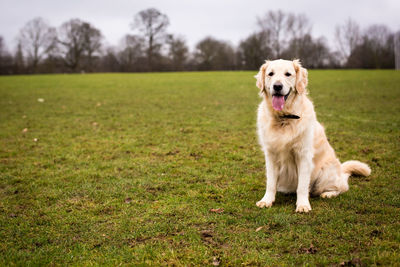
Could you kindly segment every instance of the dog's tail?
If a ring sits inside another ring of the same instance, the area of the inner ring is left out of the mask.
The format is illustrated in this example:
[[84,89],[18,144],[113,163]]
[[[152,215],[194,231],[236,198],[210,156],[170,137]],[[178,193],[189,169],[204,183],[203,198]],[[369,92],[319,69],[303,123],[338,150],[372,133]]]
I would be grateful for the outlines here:
[[369,166],[366,164],[356,160],[349,160],[351,161],[347,161],[341,164],[341,167],[343,175],[347,178],[352,174],[364,176],[368,176],[371,174],[371,170]]

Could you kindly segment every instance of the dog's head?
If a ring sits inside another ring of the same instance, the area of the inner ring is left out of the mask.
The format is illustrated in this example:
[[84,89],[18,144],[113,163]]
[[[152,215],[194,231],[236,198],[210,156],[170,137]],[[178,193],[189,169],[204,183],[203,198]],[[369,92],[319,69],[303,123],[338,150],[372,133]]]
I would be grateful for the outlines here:
[[307,77],[307,70],[301,66],[300,60],[295,60],[291,61],[278,59],[280,60],[268,61],[262,65],[259,72],[255,77],[257,80],[256,84],[259,89],[261,94],[265,95],[266,98],[271,100],[272,107],[276,110],[279,111],[283,110],[288,99],[293,99],[296,95],[305,93],[308,80]]

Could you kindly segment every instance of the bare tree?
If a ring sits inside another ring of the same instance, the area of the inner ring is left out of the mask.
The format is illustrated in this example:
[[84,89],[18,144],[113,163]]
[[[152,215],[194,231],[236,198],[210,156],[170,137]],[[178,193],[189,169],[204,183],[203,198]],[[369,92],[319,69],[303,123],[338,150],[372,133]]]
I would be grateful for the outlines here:
[[288,16],[287,23],[288,37],[286,38],[290,39],[290,44],[292,51],[293,49],[294,54],[299,54],[299,50],[300,50],[302,45],[301,40],[303,40],[307,39],[307,36],[311,36],[311,31],[312,27],[310,22],[307,16],[303,14],[297,14],[299,15],[291,14],[290,13],[286,16]]
[[257,18],[257,22],[262,32],[266,33],[269,37],[267,46],[271,48],[272,52],[272,58],[280,58],[287,55],[287,49],[289,44],[293,54],[299,54],[299,50],[301,49],[301,40],[305,40],[307,36],[311,35],[312,26],[307,16],[303,14],[286,13],[280,10],[275,11],[270,11],[263,16]]
[[172,35],[168,35],[167,41],[168,47],[168,54],[171,66],[173,70],[178,70],[176,71],[182,70],[184,69],[184,65],[187,59],[189,50],[183,37],[177,37]]
[[387,26],[383,25],[372,25],[366,29],[362,35],[360,43],[352,50],[347,62],[346,66],[353,68],[395,68],[394,40],[394,35]]
[[61,43],[60,50],[62,55],[66,66],[75,71],[78,67],[85,49],[85,39],[84,35],[82,31],[82,26],[83,22],[78,19],[71,19],[60,26],[58,33],[58,38],[57,40],[60,45]]
[[2,36],[0,36],[0,56],[4,55],[5,54],[7,50],[5,46],[4,40]]
[[83,28],[84,36],[85,51],[87,56],[87,66],[91,71],[93,67],[93,57],[94,57],[96,53],[101,51],[102,41],[103,37],[99,29],[98,29],[94,27],[88,23],[83,23],[82,28]]
[[390,29],[385,25],[379,24],[373,24],[368,27],[364,32],[363,36],[364,36],[373,41],[375,46],[377,47],[386,45],[388,39],[392,33]]
[[270,11],[262,17],[257,17],[257,22],[262,31],[269,32],[271,35],[271,46],[273,53],[274,58],[280,58],[282,52],[290,38],[288,38],[289,34],[293,31],[291,29],[293,26],[295,19],[293,15],[289,13],[285,13],[280,10],[276,11]]
[[194,55],[197,63],[200,70],[231,70],[235,68],[235,52],[232,46],[226,42],[217,40],[211,37],[207,37],[202,40],[196,45],[196,50]]
[[45,54],[49,53],[50,50],[54,48],[55,40],[55,29],[48,24],[43,18],[38,17],[28,21],[25,25],[20,31],[18,39],[26,56],[28,65],[32,68],[34,72],[37,70],[37,66],[43,58]]
[[11,74],[12,72],[12,57],[8,51],[5,44],[4,40],[2,36],[0,36],[0,74]]
[[164,39],[166,30],[169,24],[169,20],[167,16],[154,8],[151,8],[144,10],[135,15],[134,21],[131,25],[132,30],[138,30],[143,33],[144,37],[147,42],[147,59],[148,67],[151,72],[153,68],[154,61],[153,63],[154,56],[158,54],[161,49],[162,45],[162,40]]
[[21,42],[18,42],[16,50],[14,57],[13,68],[15,73],[19,74],[25,72],[25,63],[23,51]]
[[104,54],[101,59],[100,64],[100,66],[96,69],[101,71],[102,72],[114,72],[121,71],[121,65],[119,59],[118,61],[117,50],[113,47],[107,47]]
[[394,34],[394,46],[395,62],[395,66],[396,70],[400,70],[400,31],[399,31]]
[[78,19],[71,19],[61,25],[58,32],[58,36],[57,40],[60,45],[60,51],[63,56],[64,61],[67,67],[74,71],[76,71],[78,67],[80,67],[82,61],[86,56],[90,65],[92,57],[95,52],[99,52],[101,46],[101,42],[102,36],[100,31],[90,24],[86,22],[82,21]]
[[290,34],[290,38],[300,38],[307,35],[307,34],[311,34],[312,26],[310,21],[308,17],[304,14],[293,14],[289,13],[287,21],[288,21],[288,25],[287,29]]
[[143,71],[142,60],[144,57],[145,51],[145,43],[144,39],[140,36],[136,35],[130,35],[128,34],[123,37],[121,41],[121,50],[118,56],[121,65],[122,71]]
[[310,68],[325,68],[332,62],[332,58],[328,47],[326,43],[326,39],[322,37],[317,39],[313,38],[309,33],[299,38],[292,39],[287,49],[283,54],[288,58],[300,58],[305,67]]
[[262,65],[266,58],[267,59],[272,58],[272,48],[268,45],[272,42],[270,42],[270,36],[269,32],[265,31],[260,31],[262,32],[252,34],[244,40],[240,42],[238,49],[239,64],[245,69],[253,70],[258,69],[260,65]]
[[336,45],[338,49],[341,54],[341,58],[342,64],[347,61],[351,53],[357,45],[359,45],[361,41],[361,34],[360,27],[358,23],[349,18],[345,23],[341,25],[337,25],[335,29],[335,37]]

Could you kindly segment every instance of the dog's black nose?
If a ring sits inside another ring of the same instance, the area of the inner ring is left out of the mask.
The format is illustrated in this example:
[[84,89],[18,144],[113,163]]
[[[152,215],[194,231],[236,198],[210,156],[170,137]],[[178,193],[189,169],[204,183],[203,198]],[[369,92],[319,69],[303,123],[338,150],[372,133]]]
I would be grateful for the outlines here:
[[273,85],[273,89],[278,92],[279,91],[281,91],[283,87],[284,86],[280,83],[277,83]]

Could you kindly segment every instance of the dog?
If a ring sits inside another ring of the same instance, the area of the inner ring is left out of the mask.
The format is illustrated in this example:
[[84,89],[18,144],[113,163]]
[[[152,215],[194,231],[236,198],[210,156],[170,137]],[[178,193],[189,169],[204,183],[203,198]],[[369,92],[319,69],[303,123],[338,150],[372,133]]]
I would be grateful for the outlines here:
[[280,60],[267,61],[261,66],[256,78],[256,85],[260,90],[262,101],[259,105],[257,115],[257,131],[260,145],[265,155],[266,167],[266,192],[262,199],[255,204],[259,207],[271,207],[275,199],[276,192],[291,193],[297,192],[296,212],[308,212],[312,210],[309,200],[309,195],[320,196],[324,198],[331,198],[349,190],[348,179],[351,174],[366,176],[370,175],[371,170],[367,164],[355,160],[347,161],[341,164],[328,141],[323,127],[317,120],[312,101],[307,97],[308,71],[302,67],[299,60]]

